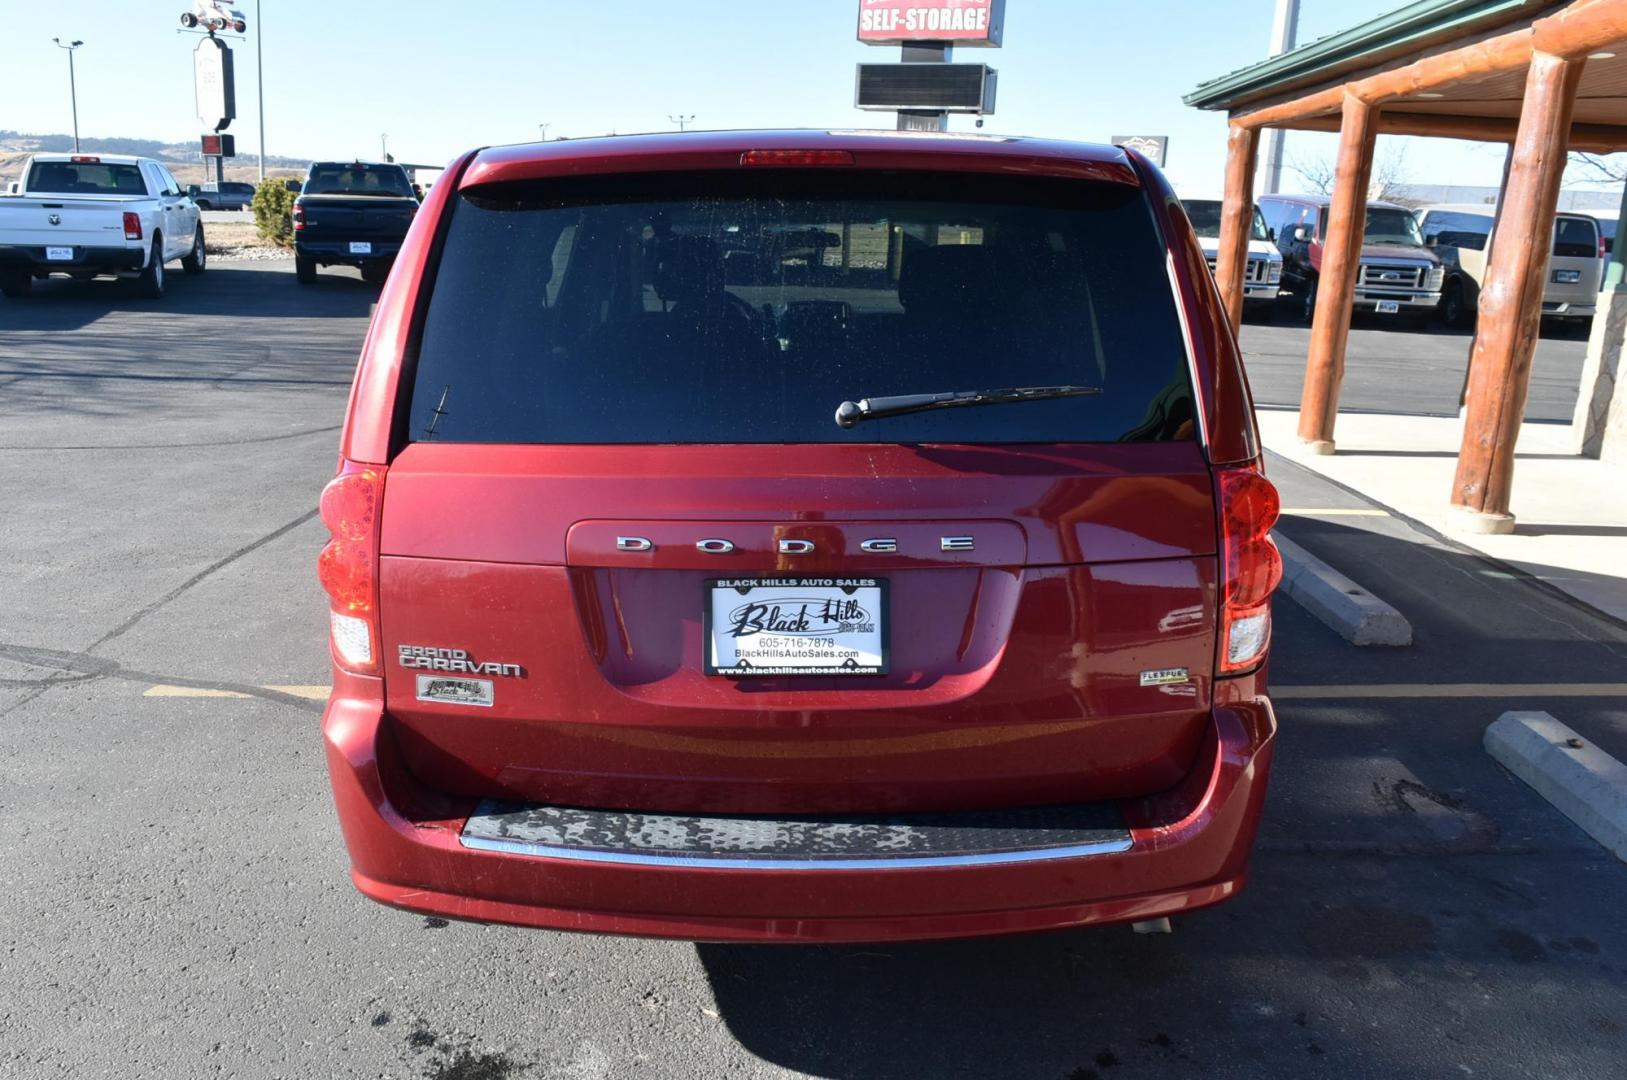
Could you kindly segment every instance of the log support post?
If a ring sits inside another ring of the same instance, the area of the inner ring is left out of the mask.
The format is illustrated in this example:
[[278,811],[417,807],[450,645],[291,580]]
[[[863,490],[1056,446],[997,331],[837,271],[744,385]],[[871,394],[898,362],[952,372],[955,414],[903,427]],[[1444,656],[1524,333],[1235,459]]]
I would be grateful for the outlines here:
[[1343,104],[1333,192],[1316,284],[1317,293],[1300,410],[1298,436],[1310,452],[1321,454],[1334,453],[1334,429],[1366,217],[1366,204],[1378,123],[1378,107],[1347,92]]
[[1239,331],[1244,303],[1244,283],[1253,218],[1253,189],[1259,133],[1258,129],[1231,125],[1228,136],[1225,181],[1215,277],[1227,316],[1235,333]]
[[1540,329],[1542,295],[1576,91],[1585,61],[1538,51],[1532,55],[1509,174],[1479,304],[1478,327],[1470,363],[1465,425],[1451,497],[1451,527],[1470,533],[1508,533],[1515,529],[1510,504],[1515,448],[1525,408],[1531,365]]

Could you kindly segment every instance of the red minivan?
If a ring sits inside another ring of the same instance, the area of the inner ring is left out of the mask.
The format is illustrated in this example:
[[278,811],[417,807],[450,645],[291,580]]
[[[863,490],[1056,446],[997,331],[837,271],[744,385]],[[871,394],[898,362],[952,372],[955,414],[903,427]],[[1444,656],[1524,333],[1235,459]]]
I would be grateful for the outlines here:
[[454,161],[423,205],[376,308],[351,395],[338,475],[321,495],[335,680],[322,731],[355,884],[371,898],[419,913],[538,927],[709,940],[851,941],[965,936],[1158,918],[1221,901],[1241,889],[1264,795],[1276,723],[1265,689],[1278,496],[1264,476],[1244,369],[1191,225],[1159,171],[1121,148],[967,135],[793,131],[647,135],[483,149]]

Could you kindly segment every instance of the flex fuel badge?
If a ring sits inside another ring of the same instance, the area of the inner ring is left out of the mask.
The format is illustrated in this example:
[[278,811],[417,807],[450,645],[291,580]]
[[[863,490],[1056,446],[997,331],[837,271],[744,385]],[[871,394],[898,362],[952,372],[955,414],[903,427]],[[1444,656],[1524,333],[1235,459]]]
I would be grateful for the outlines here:
[[1141,686],[1155,686],[1181,684],[1190,682],[1189,669],[1185,668],[1171,668],[1149,670],[1140,672],[1139,681]]

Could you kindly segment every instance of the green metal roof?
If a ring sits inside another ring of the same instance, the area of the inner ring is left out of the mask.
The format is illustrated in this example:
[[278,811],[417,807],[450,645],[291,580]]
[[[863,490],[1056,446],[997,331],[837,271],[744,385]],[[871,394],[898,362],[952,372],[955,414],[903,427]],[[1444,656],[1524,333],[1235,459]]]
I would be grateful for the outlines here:
[[1561,5],[1566,0],[1420,0],[1395,11],[1203,83],[1183,98],[1185,104],[1202,109],[1231,109],[1266,96],[1335,79],[1338,75],[1373,65],[1437,41],[1466,38],[1495,26],[1533,18],[1544,10]]

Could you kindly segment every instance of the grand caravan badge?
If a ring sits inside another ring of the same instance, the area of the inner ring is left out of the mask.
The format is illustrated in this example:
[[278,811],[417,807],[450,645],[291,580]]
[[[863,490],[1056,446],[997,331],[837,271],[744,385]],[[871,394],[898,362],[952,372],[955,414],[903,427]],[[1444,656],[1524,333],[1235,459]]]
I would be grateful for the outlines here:
[[398,645],[398,663],[405,668],[457,674],[488,675],[503,677],[524,678],[524,669],[518,664],[496,661],[478,661],[465,649],[404,645]]

